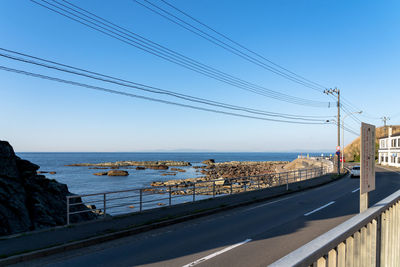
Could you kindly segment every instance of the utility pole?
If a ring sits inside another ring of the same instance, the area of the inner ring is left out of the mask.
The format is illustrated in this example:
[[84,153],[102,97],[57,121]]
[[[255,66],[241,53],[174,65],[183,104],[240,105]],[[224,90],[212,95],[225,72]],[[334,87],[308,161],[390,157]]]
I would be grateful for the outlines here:
[[[328,95],[331,94],[331,95],[335,95],[336,93],[337,99],[337,127],[337,146],[340,148],[340,94],[340,90],[337,88],[333,88],[335,89],[328,89],[324,90],[324,93]],[[339,150],[335,153],[337,153],[337,171],[340,176],[340,149]]]
[[384,122],[384,127],[386,128],[387,121],[391,119],[390,118],[385,116],[380,119]]
[[387,126],[386,128],[387,124],[387,121],[391,119],[390,118],[385,116],[384,115],[381,119],[384,123],[384,134],[387,135],[388,134],[387,131]]

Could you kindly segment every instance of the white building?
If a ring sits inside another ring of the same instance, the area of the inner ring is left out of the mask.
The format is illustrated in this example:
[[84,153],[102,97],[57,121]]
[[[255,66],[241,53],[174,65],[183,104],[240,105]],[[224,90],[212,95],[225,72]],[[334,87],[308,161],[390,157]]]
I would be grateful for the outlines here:
[[378,160],[379,164],[400,167],[400,133],[393,135],[392,134],[392,130],[393,129],[389,128],[389,136],[385,137],[379,139],[379,148],[378,153],[379,155]]

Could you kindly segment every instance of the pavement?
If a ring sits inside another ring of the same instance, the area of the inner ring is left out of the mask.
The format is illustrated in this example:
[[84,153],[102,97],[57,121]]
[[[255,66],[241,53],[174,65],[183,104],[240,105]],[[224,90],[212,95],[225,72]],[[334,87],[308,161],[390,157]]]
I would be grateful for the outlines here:
[[[69,251],[22,263],[14,266],[196,266],[266,266],[350,218],[359,212],[359,179],[346,177],[320,187],[233,209],[138,234],[88,247]],[[371,192],[369,198],[370,206],[400,189],[400,174],[388,168],[376,167],[376,190]]]

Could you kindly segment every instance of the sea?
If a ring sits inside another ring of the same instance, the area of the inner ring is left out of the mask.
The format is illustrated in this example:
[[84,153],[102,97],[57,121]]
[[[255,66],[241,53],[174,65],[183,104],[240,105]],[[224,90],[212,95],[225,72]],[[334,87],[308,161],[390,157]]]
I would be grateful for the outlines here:
[[[217,162],[238,161],[291,161],[297,158],[301,154],[296,152],[280,153],[243,153],[210,153],[202,152],[194,153],[184,152],[170,153],[164,152],[158,153],[154,152],[130,153],[48,153],[37,152],[31,153],[25,152],[16,154],[20,157],[30,161],[40,166],[39,171],[56,172],[55,174],[44,174],[48,178],[55,179],[59,182],[67,184],[70,192],[81,195],[82,194],[98,193],[148,187],[154,181],[164,181],[174,179],[196,178],[202,175],[192,167],[177,167],[185,170],[187,172],[179,172],[174,176],[161,176],[164,171],[148,169],[144,170],[137,170],[134,168],[124,169],[129,172],[129,176],[119,177],[97,176],[92,173],[104,171],[87,167],[73,167],[65,165],[79,163],[91,163],[112,162],[129,160],[134,161],[151,161],[164,160],[185,161],[189,162],[194,166],[202,165],[201,162],[208,159],[213,159]],[[322,153],[302,153],[303,155],[320,156]]]

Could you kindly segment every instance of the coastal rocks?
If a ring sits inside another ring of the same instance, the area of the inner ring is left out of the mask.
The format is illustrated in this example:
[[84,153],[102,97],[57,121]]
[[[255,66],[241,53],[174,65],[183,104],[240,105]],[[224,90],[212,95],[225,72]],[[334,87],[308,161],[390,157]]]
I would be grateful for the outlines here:
[[165,161],[119,161],[115,162],[93,163],[83,163],[64,165],[67,166],[77,166],[98,167],[117,167],[138,166],[142,166],[146,167],[151,166],[157,166],[161,165],[168,166],[173,166],[177,167],[182,166],[191,166],[191,162],[179,161],[172,161],[169,160]]
[[38,171],[35,173],[40,174],[44,174],[48,173],[53,175],[57,173],[54,171],[49,171],[51,172],[45,171]]
[[149,169],[160,170],[167,170],[170,168],[166,165],[156,165],[154,166],[148,166]]
[[109,170],[111,171],[107,172],[107,175],[110,176],[127,176],[130,174],[126,171],[120,170]]
[[185,172],[187,171],[182,169],[176,168],[172,168],[170,170],[172,171]]
[[162,173],[161,176],[174,176],[177,174],[175,173]]
[[214,164],[215,162],[215,160],[213,159],[209,159],[205,160],[201,163],[208,165]]
[[[42,175],[37,175],[38,166],[26,160],[23,160],[16,156],[10,144],[5,141],[0,141],[0,235],[6,235],[44,228],[54,226],[66,224],[66,196],[71,195],[66,185],[57,182]],[[95,213],[87,212],[71,216],[71,222],[78,222],[93,219],[97,217]],[[71,207],[71,211],[82,210],[88,209],[83,205],[79,204]],[[76,203],[81,202],[81,199],[77,198]]]
[[104,176],[108,174],[108,172],[99,172],[97,173],[93,173],[93,175],[100,176]]
[[[275,174],[277,170],[282,168],[288,162],[234,162],[214,163],[208,162],[211,164],[204,167],[199,171],[206,176],[195,178],[170,180],[168,181],[156,181],[151,183],[151,186],[156,187],[159,192],[164,192],[168,193],[166,187],[172,187],[174,188],[172,192],[173,195],[190,195],[194,193],[202,195],[213,195],[237,193],[269,187],[275,184],[279,184],[279,180]],[[251,184],[248,179],[253,179]],[[197,183],[195,187],[193,185]]]
[[138,166],[137,165],[136,170],[145,170],[146,168],[142,166]]

